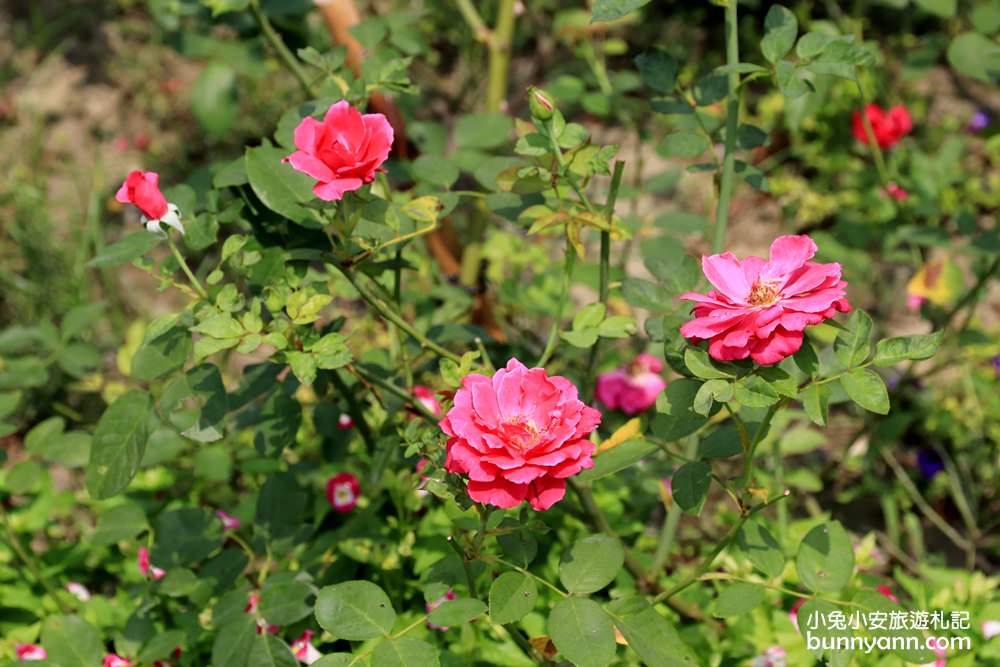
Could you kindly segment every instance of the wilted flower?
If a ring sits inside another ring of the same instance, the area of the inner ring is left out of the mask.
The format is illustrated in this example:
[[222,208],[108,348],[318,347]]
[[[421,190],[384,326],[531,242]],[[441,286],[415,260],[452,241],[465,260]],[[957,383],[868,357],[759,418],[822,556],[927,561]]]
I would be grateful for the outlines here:
[[238,518],[229,514],[222,510],[216,510],[215,515],[221,520],[224,530],[228,531],[231,530],[235,531],[240,529],[241,523]]
[[[896,144],[912,130],[912,119],[906,108],[902,106],[896,106],[884,111],[878,104],[870,103],[864,109],[872,128],[877,144],[882,148],[890,148]],[[861,112],[855,112],[853,118],[853,134],[857,140],[867,144],[868,138]]]
[[360,494],[360,485],[357,477],[350,472],[342,472],[333,476],[327,481],[326,496],[329,503],[337,512],[346,513],[352,511],[356,505]]
[[346,192],[357,190],[373,180],[381,164],[388,158],[393,141],[393,129],[383,114],[363,114],[342,99],[330,107],[321,122],[310,116],[304,117],[294,131],[294,143],[298,150],[282,160],[298,170],[317,180],[312,192],[319,198],[326,201],[340,200]]
[[777,646],[772,646],[765,650],[764,653],[755,657],[752,663],[752,667],[786,667],[786,663],[787,653],[784,648]]
[[149,550],[145,547],[140,547],[137,556],[137,562],[140,573],[145,577],[152,577],[153,580],[158,580],[164,577],[166,573],[163,569],[151,565],[150,561]]
[[439,425],[449,437],[445,467],[449,472],[468,475],[467,490],[473,501],[510,509],[527,499],[535,510],[546,510],[564,497],[566,484],[564,479],[594,465],[591,458],[595,446],[587,437],[600,424],[601,413],[579,401],[577,388],[563,376],[548,376],[543,368],[529,369],[513,358],[490,378],[479,374],[465,376],[454,398],[454,404]]
[[15,652],[19,661],[39,661],[48,659],[47,652],[41,646],[34,644],[15,644]]
[[629,416],[643,411],[654,405],[658,396],[666,386],[666,382],[660,374],[663,368],[663,362],[652,354],[644,353],[639,355],[627,366],[622,366],[613,371],[600,374],[597,379],[595,397],[610,409],[619,409]]
[[68,582],[65,586],[66,590],[83,603],[91,599],[91,592],[84,586],[77,582]]
[[311,665],[321,659],[323,655],[311,644],[311,638],[315,635],[312,630],[306,629],[302,635],[291,644],[291,650],[295,657],[301,662],[307,665]]
[[130,203],[136,206],[142,213],[141,220],[149,232],[162,236],[166,234],[161,224],[165,224],[184,234],[184,228],[180,221],[181,212],[174,204],[168,203],[158,187],[158,174],[154,172],[144,172],[136,170],[130,173],[116,194],[116,200],[123,203]]
[[[450,600],[454,600],[456,596],[453,590],[449,589],[445,594],[434,600],[427,602],[425,606],[426,611],[428,614],[445,602]],[[426,624],[428,628],[436,630],[445,631],[449,630],[449,626],[439,626],[428,620]]]
[[436,417],[440,417],[442,410],[441,405],[436,398],[433,391],[427,387],[422,385],[414,385],[412,391],[414,398]]
[[845,296],[846,282],[841,279],[841,266],[837,263],[822,264],[810,261],[818,248],[808,236],[780,236],[771,244],[769,261],[753,256],[740,261],[730,252],[702,257],[703,273],[716,288],[706,295],[690,292],[682,294],[680,298],[697,302],[693,309],[695,318],[681,327],[680,332],[693,343],[709,340],[709,354],[717,360],[728,361],[750,357],[760,365],[774,364],[799,350],[806,326],[818,324],[840,312],[852,310]]
[[109,653],[104,656],[102,663],[102,667],[132,667],[132,663],[131,661],[113,653]]

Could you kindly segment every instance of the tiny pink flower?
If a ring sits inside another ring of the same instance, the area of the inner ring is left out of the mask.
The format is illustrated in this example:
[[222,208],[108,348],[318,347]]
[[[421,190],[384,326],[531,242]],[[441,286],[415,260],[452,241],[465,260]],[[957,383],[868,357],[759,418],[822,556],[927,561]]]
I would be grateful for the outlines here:
[[440,416],[442,411],[442,407],[435,397],[433,391],[427,387],[422,385],[414,385],[413,390],[414,398],[436,417]]
[[592,455],[595,448],[588,436],[601,422],[601,413],[579,401],[577,388],[565,377],[548,375],[543,368],[529,369],[513,358],[490,378],[479,374],[466,375],[454,398],[454,404],[439,425],[449,437],[445,467],[449,472],[467,475],[467,492],[473,501],[509,509],[527,500],[535,510],[546,510],[564,497],[567,478],[593,466]]
[[[248,596],[248,602],[244,609],[245,612],[253,616],[257,616],[259,607],[260,595],[258,591],[251,591]],[[279,625],[269,624],[264,618],[257,618],[257,634],[276,634],[280,629]]]
[[291,649],[295,657],[301,662],[307,665],[311,665],[322,658],[322,654],[312,645],[311,639],[315,633],[311,630],[306,629],[303,634],[291,644]]
[[623,366],[598,376],[595,393],[597,398],[610,409],[619,409],[628,415],[633,415],[644,411],[655,404],[658,396],[666,386],[666,382],[660,374],[663,369],[663,363],[656,357],[647,353],[639,354],[628,366]]
[[886,187],[886,193],[892,198],[898,201],[906,201],[909,197],[909,193],[895,182],[890,182]]
[[341,472],[329,479],[327,483],[326,496],[329,503],[337,512],[348,513],[354,509],[360,495],[360,485],[357,477],[350,472]]
[[[168,661],[160,660],[155,660],[153,663],[153,667],[173,667],[173,663]],[[180,646],[176,646],[172,654],[173,658],[179,660],[182,654],[182,650]]]
[[797,632],[800,632],[798,622],[798,613],[800,609],[806,602],[806,598],[800,598],[793,604],[789,612],[789,617],[791,622],[795,628]]
[[153,580],[158,580],[164,577],[166,573],[163,569],[151,565],[150,561],[149,550],[145,547],[140,547],[137,556],[138,568],[141,574],[145,577],[152,577]]
[[1000,620],[988,620],[981,623],[982,634],[987,641],[996,636],[1000,636]]
[[88,602],[91,598],[91,592],[84,586],[77,582],[68,582],[65,586],[66,590],[71,593],[75,597],[82,602]]
[[180,210],[173,204],[168,203],[158,187],[158,174],[154,172],[144,172],[136,170],[131,172],[117,192],[115,197],[118,202],[134,204],[142,213],[142,221],[149,232],[159,235],[166,235],[160,223],[171,226],[184,235],[184,228],[180,221]]
[[[450,600],[454,600],[456,596],[453,590],[449,589],[444,595],[434,600],[427,602],[425,606],[426,611],[428,614],[445,602]],[[449,630],[449,626],[439,626],[427,620],[426,624],[429,629],[444,631]]]
[[348,430],[354,428],[354,423],[352,419],[349,414],[345,413],[341,413],[338,418],[337,424],[339,429],[344,430]]
[[772,646],[765,650],[763,654],[755,657],[752,663],[752,667],[786,667],[786,663],[787,653],[783,647],[777,646]]
[[913,294],[908,294],[907,299],[907,308],[912,311],[919,311],[923,304],[926,300],[926,298],[922,296]]
[[845,295],[846,282],[841,279],[841,266],[837,263],[822,264],[810,261],[818,248],[808,236],[780,236],[772,243],[769,260],[751,256],[741,261],[730,252],[702,257],[703,272],[715,288],[704,295],[692,292],[684,293],[680,298],[697,302],[692,311],[695,318],[681,326],[680,332],[693,343],[709,340],[709,353],[715,360],[728,361],[751,358],[760,365],[773,365],[798,351],[802,343],[804,329],[851,309]]
[[15,644],[15,652],[19,661],[37,661],[46,660],[48,656],[44,648],[35,644]]
[[876,591],[891,601],[897,604],[900,604],[898,597],[893,593],[891,588],[888,585],[882,584],[876,587]]
[[944,647],[939,644],[935,638],[933,641],[929,638],[928,644],[932,651],[938,656],[934,662],[921,665],[920,667],[945,667],[947,663],[947,653]]
[[216,515],[222,522],[224,530],[229,531],[235,531],[241,529],[241,523],[238,518],[227,513],[222,510],[217,510]]
[[373,180],[381,164],[388,158],[393,141],[393,129],[383,114],[362,114],[346,101],[342,100],[331,106],[321,122],[309,116],[304,117],[294,132],[295,152],[282,160],[318,181],[312,191],[319,198],[326,201],[340,200],[346,192],[357,190]]
[[104,656],[102,663],[102,667],[133,667],[132,662],[113,653],[109,653]]

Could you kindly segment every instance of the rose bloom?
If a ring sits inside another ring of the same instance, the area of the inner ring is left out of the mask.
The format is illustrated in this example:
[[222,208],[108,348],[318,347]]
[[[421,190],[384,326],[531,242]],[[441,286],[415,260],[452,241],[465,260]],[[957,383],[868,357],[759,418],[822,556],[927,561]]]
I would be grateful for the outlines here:
[[656,357],[647,353],[639,354],[629,365],[598,376],[595,392],[596,397],[610,409],[619,409],[629,416],[644,411],[654,405],[658,396],[666,386],[666,382],[660,375],[663,369],[663,363]]
[[692,292],[684,293],[680,298],[697,302],[692,311],[696,317],[681,327],[680,332],[694,344],[708,339],[710,356],[722,362],[750,358],[761,365],[775,364],[800,349],[805,327],[819,323],[839,313],[852,310],[845,296],[846,281],[841,280],[841,266],[836,263],[822,264],[810,261],[818,248],[808,236],[779,236],[771,245],[769,261],[753,256],[740,261],[730,252],[702,257],[703,272],[715,288],[704,295]]
[[565,496],[566,478],[594,465],[591,458],[595,446],[587,437],[600,424],[601,413],[579,401],[577,388],[563,376],[548,376],[543,368],[528,369],[516,359],[511,359],[505,368],[498,370],[491,378],[477,374],[466,375],[454,398],[454,404],[439,425],[449,437],[445,467],[449,472],[468,475],[467,490],[473,501],[511,509],[526,499],[535,510],[545,510]]
[[360,492],[360,485],[357,477],[349,472],[342,472],[331,477],[327,482],[326,493],[327,500],[336,512],[347,513],[353,510],[357,503]]
[[15,653],[19,661],[39,661],[48,659],[47,652],[41,646],[34,644],[15,644]]
[[132,667],[132,663],[128,660],[117,655],[118,654],[109,653],[104,656],[102,663],[102,667]]
[[173,204],[168,203],[158,187],[158,173],[152,172],[132,171],[117,192],[115,198],[122,203],[130,203],[136,206],[142,213],[142,222],[150,233],[164,236],[165,232],[162,228],[161,223],[174,228],[184,235],[184,229],[180,221],[180,210]]
[[362,114],[342,99],[331,106],[321,122],[310,116],[304,117],[294,132],[294,142],[297,150],[282,161],[317,180],[312,192],[319,198],[326,201],[340,200],[346,192],[357,190],[373,180],[380,166],[388,157],[393,141],[393,129],[383,114]]
[[[878,104],[870,103],[865,108],[865,112],[871,125],[877,144],[882,148],[890,148],[896,144],[912,130],[912,119],[906,108],[902,106],[896,106],[884,111]],[[868,137],[860,111],[853,114],[853,134],[858,141],[868,144]]]
[[152,576],[153,580],[158,580],[164,577],[166,573],[163,569],[151,565],[150,561],[149,550],[145,547],[140,547],[137,556],[137,563],[140,573],[145,577]]
[[222,523],[224,530],[239,530],[241,526],[241,522],[238,518],[227,513],[221,510],[217,510],[215,513]]
[[307,665],[311,665],[322,658],[322,654],[315,648],[311,642],[314,633],[312,630],[306,629],[302,635],[291,644],[291,650],[295,657],[301,662]]
[[414,385],[412,390],[414,398],[436,417],[441,416],[442,408],[431,389],[422,385]]

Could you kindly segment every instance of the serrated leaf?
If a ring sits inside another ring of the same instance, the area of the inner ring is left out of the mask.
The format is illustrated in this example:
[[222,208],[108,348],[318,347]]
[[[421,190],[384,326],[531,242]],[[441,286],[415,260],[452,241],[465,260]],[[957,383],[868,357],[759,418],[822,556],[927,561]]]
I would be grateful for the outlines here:
[[873,325],[870,316],[862,310],[855,310],[842,330],[838,334],[834,344],[834,350],[837,357],[845,367],[852,368],[862,364],[868,357],[871,347],[871,336]]
[[686,511],[697,514],[707,495],[711,480],[711,468],[708,464],[701,461],[693,461],[686,463],[675,472],[671,480],[671,490],[674,499],[680,507]]
[[615,639],[612,622],[599,605],[590,599],[577,597],[567,597],[558,602],[549,614],[548,629],[552,641],[563,656],[579,667],[604,667],[613,661],[616,653]]
[[905,360],[923,360],[932,357],[939,348],[943,338],[944,332],[938,331],[931,334],[894,337],[881,340],[877,342],[873,363],[878,366],[890,366]]
[[720,618],[727,618],[747,613],[764,601],[764,588],[757,584],[746,582],[737,582],[725,586],[715,600],[713,615]]
[[711,361],[706,351],[700,348],[689,347],[685,350],[684,357],[684,362],[687,367],[695,376],[705,379],[732,379],[734,375],[718,368]]
[[791,11],[780,5],[772,5],[765,18],[765,34],[760,43],[762,53],[769,62],[776,63],[788,53],[795,43],[798,29],[797,19]]
[[336,638],[358,641],[362,641],[389,634],[396,619],[396,614],[389,599],[381,588],[369,581],[349,581],[322,588],[316,600],[315,612],[318,623]]
[[571,593],[593,593],[603,588],[613,581],[621,570],[624,562],[624,550],[619,540],[605,534],[596,534],[578,540],[563,553],[559,567],[559,578],[564,587]]
[[537,600],[537,586],[532,577],[517,571],[510,571],[502,574],[494,580],[489,592],[489,616],[496,623],[503,624],[518,621],[533,609]]
[[151,397],[144,391],[134,390],[119,397],[105,412],[99,420],[91,442],[90,457],[86,473],[86,485],[92,498],[103,499],[116,495],[125,489],[137,472],[143,456],[149,435],[148,423],[152,402]]
[[850,537],[839,522],[832,521],[814,527],[803,539],[796,554],[796,569],[803,584],[811,590],[820,593],[836,593],[848,584],[854,569],[854,552]]

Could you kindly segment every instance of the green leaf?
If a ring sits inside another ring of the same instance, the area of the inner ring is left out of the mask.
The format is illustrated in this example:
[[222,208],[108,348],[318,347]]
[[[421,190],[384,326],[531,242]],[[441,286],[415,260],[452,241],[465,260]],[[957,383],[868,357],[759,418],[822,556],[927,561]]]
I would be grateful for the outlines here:
[[710,146],[708,139],[702,134],[698,132],[685,130],[679,130],[667,134],[657,148],[657,152],[666,157],[677,157],[683,159],[693,159],[704,153]]
[[764,601],[764,588],[757,584],[746,582],[737,582],[725,586],[716,599],[713,615],[720,618],[727,618],[747,613]]
[[573,320],[572,327],[575,330],[580,330],[597,327],[604,318],[606,309],[604,304],[598,302],[585,306],[578,311]]
[[478,112],[461,116],[455,126],[455,142],[459,148],[468,149],[485,149],[494,148],[508,143],[513,127],[513,122],[510,117],[505,114],[497,112]]
[[[839,641],[849,641],[853,634],[849,624],[840,626],[830,623],[819,622],[811,624],[816,627],[810,627],[810,619],[816,620],[830,618],[830,614],[834,612],[844,613],[845,617],[849,616],[851,610],[841,610],[836,605],[821,599],[812,599],[805,602],[797,613],[797,623],[799,632],[804,636],[810,634],[828,645],[835,645]],[[824,653],[832,653],[828,662],[832,666],[850,665],[850,658],[853,652],[849,650],[835,650],[827,651],[820,649],[809,649],[816,658],[822,658]],[[839,660],[837,656],[846,656],[847,660]]]
[[766,144],[769,138],[769,134],[762,129],[752,124],[743,123],[738,126],[737,133],[737,145],[740,149],[749,150]]
[[658,398],[656,407],[658,414],[653,420],[652,429],[658,437],[669,442],[677,440],[691,434],[700,428],[708,420],[693,409],[694,400],[701,386],[701,382],[687,378],[683,378],[669,383],[666,389]]
[[302,411],[301,404],[280,388],[270,394],[261,407],[256,419],[254,438],[254,444],[258,452],[263,456],[275,458],[280,455],[284,448],[294,443],[295,437],[302,420]]
[[879,414],[888,414],[890,407],[890,402],[885,383],[879,375],[870,369],[854,369],[841,377],[840,382],[849,398],[866,410]]
[[957,8],[957,0],[915,0],[916,4],[925,10],[942,18],[950,18],[955,16]]
[[598,328],[598,332],[601,337],[610,338],[626,338],[635,335],[637,328],[635,321],[631,316],[617,315],[613,315],[605,319]]
[[615,625],[626,639],[630,648],[636,652],[646,665],[660,667],[690,667],[699,663],[690,649],[682,640],[674,627],[643,598],[637,596],[615,600],[609,603],[605,609],[612,619]]
[[697,454],[698,458],[717,459],[729,458],[741,452],[742,448],[738,432],[734,426],[728,425],[716,429],[706,436],[699,440]]
[[[436,667],[440,664],[437,651],[431,644],[418,639],[407,637],[402,637],[380,642],[375,648],[372,654],[371,667]],[[316,667],[320,667],[318,662]]]
[[431,611],[428,617],[428,621],[433,624],[444,627],[453,627],[463,625],[470,622],[486,612],[487,607],[482,601],[470,598],[458,598],[451,600],[447,600]]
[[[850,600],[861,607],[862,613],[879,613],[884,614],[883,618],[887,618],[894,614],[908,614],[907,610],[878,591],[869,589],[860,591]],[[868,633],[874,638],[884,637],[900,639],[890,639],[891,644],[897,642],[901,645],[910,644],[914,646],[925,646],[924,637],[921,631],[911,628],[889,630],[890,624],[886,624],[880,628],[871,626],[877,624],[869,624]],[[937,656],[934,652],[926,648],[919,649],[897,649],[892,651],[908,663],[915,664],[933,664]]]
[[269,474],[258,496],[255,516],[256,526],[273,539],[283,539],[295,535],[304,519],[307,497],[304,490],[300,487],[294,474],[288,472]]
[[612,475],[633,465],[658,449],[656,445],[642,438],[635,438],[604,452],[594,458],[594,467],[581,472],[578,477],[582,482],[591,482]]
[[974,6],[969,16],[971,24],[979,32],[985,35],[991,35],[1000,29],[1000,4],[994,0],[984,0]]
[[624,562],[624,550],[619,540],[605,534],[596,534],[578,540],[563,552],[559,566],[559,578],[566,590],[572,593],[593,593],[605,587],[615,579],[621,570]]
[[425,154],[418,157],[411,166],[411,172],[416,179],[446,189],[451,187],[459,177],[460,171],[455,164],[443,156]]
[[703,383],[695,397],[693,404],[694,411],[706,417],[710,414],[714,402],[724,403],[732,399],[734,395],[734,385],[729,381],[718,379],[713,379]]
[[47,652],[49,662],[60,667],[93,667],[101,662],[105,652],[103,643],[96,629],[80,617],[73,615],[57,615],[46,618],[41,631],[41,643]]
[[836,37],[827,33],[811,31],[805,34],[800,37],[796,46],[796,53],[800,59],[810,59],[815,57],[821,53],[829,43]]
[[270,578],[261,593],[260,600],[260,615],[271,623],[282,626],[293,624],[312,613],[312,606],[307,603],[307,599],[314,594],[314,589],[309,583],[298,578],[293,573],[285,572]]
[[656,91],[664,93],[671,93],[674,89],[676,76],[680,65],[675,58],[664,50],[659,48],[654,48],[637,56],[634,61],[638,69],[643,82],[649,87]]
[[560,337],[567,342],[575,347],[582,348],[590,348],[596,343],[599,336],[598,329],[587,329],[583,330],[565,331],[560,333]]
[[47,483],[49,477],[47,469],[36,461],[29,459],[14,464],[7,472],[5,479],[6,490],[14,495],[34,493],[41,491],[43,485]]
[[91,496],[96,499],[106,499],[118,494],[126,488],[136,473],[141,462],[149,435],[148,421],[152,403],[150,395],[140,390],[133,390],[119,397],[105,412],[99,420],[91,442],[90,457],[86,473],[86,486]]
[[183,326],[174,326],[159,334],[145,339],[133,357],[131,367],[131,376],[139,380],[151,381],[181,368],[186,362],[192,351],[193,346],[191,336]]
[[254,192],[264,205],[281,216],[300,224],[308,222],[307,226],[318,226],[313,219],[313,213],[303,205],[315,198],[312,192],[313,180],[307,175],[297,171],[289,164],[284,164],[280,161],[287,155],[286,151],[267,145],[247,149],[245,155],[245,165],[248,179]]
[[241,613],[231,621],[221,626],[216,633],[213,645],[211,663],[213,667],[247,667],[250,663],[250,655],[254,648],[257,635],[257,628],[256,619],[249,614]]
[[923,360],[932,357],[940,346],[944,334],[943,330],[930,334],[893,337],[877,341],[876,350],[873,362],[876,366],[890,366],[905,360]]
[[519,620],[534,609],[538,597],[537,586],[532,577],[517,571],[509,571],[502,574],[494,580],[489,592],[489,614],[492,621],[499,624],[511,623]]
[[769,578],[778,577],[784,569],[785,559],[783,552],[778,542],[767,528],[763,519],[751,519],[744,524],[737,536],[735,544],[737,549],[745,555],[757,569]]
[[125,540],[130,540],[149,528],[145,513],[139,505],[132,503],[126,503],[107,510],[98,517],[97,527],[90,537],[90,541],[98,545],[110,545]]
[[166,569],[180,566],[185,567],[194,565],[205,559],[223,543],[222,526],[215,516],[205,509],[194,507],[181,507],[165,511],[157,518],[155,526],[156,541],[151,554],[151,561]]
[[228,398],[218,366],[206,363],[195,367],[187,371],[182,382],[177,382],[178,390],[183,393],[185,398],[194,399],[198,409],[197,417],[191,424],[186,424],[182,434],[186,437],[204,443],[217,441],[223,437],[225,427],[224,423],[228,410]]
[[564,657],[579,667],[604,667],[614,660],[616,653],[616,647],[612,622],[597,603],[589,599],[574,597],[567,597],[558,602],[552,610],[548,619],[548,632],[555,646]]
[[240,114],[236,82],[236,74],[233,68],[223,62],[212,62],[202,69],[190,90],[191,110],[202,130],[210,137],[218,139],[224,138]]
[[158,244],[161,238],[144,230],[126,236],[115,243],[104,247],[102,251],[87,263],[87,267],[111,267],[123,264],[142,256]]
[[697,105],[702,107],[711,105],[727,97],[728,93],[728,76],[712,73],[698,79],[695,83],[693,93],[694,98]]
[[845,367],[852,368],[862,364],[868,358],[871,347],[872,319],[863,311],[859,309],[853,312],[844,328],[840,330],[834,343],[834,349],[837,357]]
[[681,508],[690,513],[697,514],[705,500],[711,481],[711,468],[708,464],[701,461],[692,461],[684,464],[674,474],[671,480],[671,488],[674,499]]
[[786,60],[781,60],[776,64],[774,77],[777,85],[784,96],[789,99],[795,99],[807,93],[810,89],[801,76],[799,69],[792,63]]
[[780,5],[772,5],[765,18],[765,34],[760,43],[762,53],[771,64],[776,63],[784,57],[791,49],[795,43],[798,30],[798,24],[795,15],[788,9]]
[[758,375],[749,375],[734,384],[734,399],[743,406],[753,408],[768,407],[780,401],[780,395],[772,385]]
[[801,391],[800,396],[804,409],[808,417],[816,424],[820,426],[826,426],[828,414],[830,395],[830,388],[825,384],[810,384]]
[[801,541],[796,558],[796,569],[803,584],[811,590],[820,593],[836,593],[848,584],[854,569],[854,553],[850,537],[839,522],[833,521],[816,526]]
[[975,32],[965,32],[954,38],[948,47],[947,57],[950,64],[959,74],[988,83],[996,82],[1000,76],[1000,45],[995,41]]
[[318,623],[335,638],[357,641],[372,639],[379,636],[388,636],[396,619],[396,614],[389,599],[381,588],[369,581],[350,581],[321,588],[316,602],[315,613]]
[[105,309],[105,304],[100,302],[77,306],[69,310],[63,318],[60,327],[61,338],[65,341],[79,336],[99,322]]
[[648,4],[650,0],[596,0],[593,6],[591,22],[611,21],[616,20]]
[[716,367],[710,359],[707,352],[701,348],[689,347],[684,351],[684,358],[685,366],[697,377],[705,379],[729,379],[734,377],[733,374],[722,370]]

